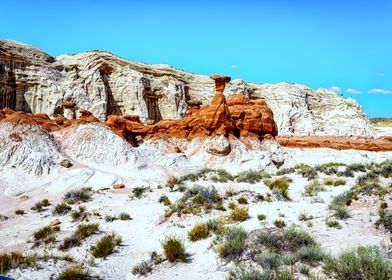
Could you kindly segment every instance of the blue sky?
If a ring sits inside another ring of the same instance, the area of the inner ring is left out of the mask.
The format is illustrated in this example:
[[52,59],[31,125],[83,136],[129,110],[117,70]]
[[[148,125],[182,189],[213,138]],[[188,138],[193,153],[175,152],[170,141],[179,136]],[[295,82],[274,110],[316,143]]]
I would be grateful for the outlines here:
[[369,0],[311,1],[305,0],[227,1],[155,1],[151,0],[135,1],[70,0],[66,1],[15,0],[1,2],[0,38],[18,40],[38,47],[53,55],[97,49],[105,50],[132,60],[149,63],[165,63],[187,71],[204,74],[219,73],[257,83],[295,82],[305,84],[314,89],[332,87],[344,95],[357,99],[370,117],[392,117],[392,1]]

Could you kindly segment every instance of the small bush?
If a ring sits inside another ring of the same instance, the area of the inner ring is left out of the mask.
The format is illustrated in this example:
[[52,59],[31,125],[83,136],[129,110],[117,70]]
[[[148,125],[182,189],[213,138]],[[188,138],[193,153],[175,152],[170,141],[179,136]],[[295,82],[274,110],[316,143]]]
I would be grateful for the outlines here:
[[245,242],[247,235],[246,231],[244,230],[240,227],[231,227],[225,232],[223,241],[218,247],[218,251],[219,255],[223,258],[232,259],[236,258],[240,256],[244,250],[245,246]]
[[163,204],[163,205],[167,206],[171,205],[171,203],[169,199],[166,195],[162,195],[159,199],[158,202]]
[[215,219],[211,219],[213,220],[210,220],[206,223],[208,227],[209,231],[211,231],[217,234],[221,234],[223,233],[225,229],[223,223],[219,220]]
[[264,253],[258,254],[254,257],[254,261],[265,269],[268,270],[276,270],[283,264],[281,255],[273,252],[267,252],[269,253]]
[[164,252],[164,254],[169,261],[170,262],[186,262],[187,258],[186,252],[185,249],[183,242],[178,238],[174,236],[168,236],[164,241],[162,245]]
[[276,190],[280,191],[280,192],[284,198],[289,199],[288,191],[289,185],[289,179],[282,177],[283,178],[279,178],[272,180],[265,180],[264,182],[270,189],[271,190]]
[[392,264],[390,260],[386,259],[376,247],[360,247],[354,250],[343,252],[339,256],[326,258],[324,265],[325,271],[337,280],[368,280],[366,279],[379,280],[392,279]]
[[57,278],[57,280],[83,280],[100,279],[96,277],[92,277],[87,270],[82,267],[84,266],[78,265],[74,265],[64,269]]
[[346,219],[350,218],[350,215],[346,207],[342,206],[337,206],[333,208],[334,214],[333,213],[334,217],[335,217],[339,219]]
[[55,206],[53,210],[53,213],[58,215],[62,215],[67,213],[72,209],[70,205],[69,205],[64,201],[60,203]]
[[346,184],[346,180],[342,178],[329,178],[324,180],[324,184],[330,186],[339,186],[344,185]]
[[135,265],[132,269],[132,274],[142,276],[144,276],[151,272],[152,272],[152,268],[151,264],[145,261],[144,261],[139,264]]
[[0,254],[0,274],[4,274],[8,273],[8,272],[12,267],[12,260],[10,256],[11,255],[5,254]]
[[293,168],[285,168],[278,170],[276,173],[277,176],[280,176],[290,174],[295,172],[295,169]]
[[44,210],[43,207],[43,206],[42,202],[37,202],[32,208],[31,206],[31,210],[38,212],[40,212]]
[[86,207],[81,205],[78,208],[78,210],[73,210],[71,213],[71,217],[73,220],[74,221],[80,221],[84,220],[84,219],[87,215],[86,211]]
[[110,234],[106,235],[99,240],[96,245],[92,247],[91,251],[93,256],[96,258],[104,258],[104,259],[113,252],[116,247],[120,245],[122,241],[121,237],[120,237],[113,233],[114,234]]
[[230,216],[234,221],[238,221],[241,222],[246,220],[249,219],[248,208],[242,207],[236,207],[231,211]]
[[317,263],[322,261],[325,255],[324,253],[319,246],[303,246],[298,249],[297,254],[298,259],[302,262],[311,264],[313,265]]
[[17,215],[24,215],[25,214],[24,210],[18,209],[15,211],[16,216]]
[[248,204],[248,201],[246,197],[242,196],[237,199],[237,200],[239,204]]
[[7,253],[0,254],[0,278],[2,274],[3,275],[6,275],[10,269],[15,268],[19,268],[24,269],[22,268],[30,267],[35,265],[37,261],[37,257],[38,256],[34,255],[25,256],[18,252],[13,252],[6,254]]
[[198,223],[200,224],[196,224],[188,233],[188,237],[191,241],[195,241],[207,238],[209,235],[209,228],[207,224],[205,223]]
[[356,172],[366,172],[366,166],[363,164],[355,163],[357,164],[352,164],[347,166],[346,169],[346,170]]
[[44,199],[40,202],[43,204],[41,205],[45,207],[50,206],[50,203],[48,199]]
[[123,221],[127,220],[131,220],[132,219],[128,213],[123,212],[121,213],[120,213],[118,218]]
[[342,228],[339,222],[335,219],[329,219],[326,221],[326,225],[331,228],[341,229]]
[[341,171],[337,173],[338,176],[345,177],[349,177],[353,178],[355,175],[353,171],[349,170],[343,170],[345,171]]
[[391,232],[389,233],[392,233],[392,211],[387,209],[380,209],[379,212],[379,218],[376,222],[375,224],[377,228],[381,225],[387,230]]
[[117,217],[108,215],[105,215],[105,222],[112,222],[118,219]]
[[87,202],[91,197],[92,193],[91,188],[87,187],[85,187],[79,190],[76,190],[68,192],[64,195],[64,201],[69,204],[74,204],[78,202]]
[[313,219],[314,217],[311,215],[303,212],[298,215],[298,220],[301,221],[308,221]]
[[244,171],[237,174],[236,179],[237,182],[244,182],[252,184],[259,182],[265,178],[270,178],[271,176],[271,175],[265,172],[261,171],[247,170],[249,171]]
[[142,197],[144,193],[147,189],[146,187],[142,186],[141,187],[137,187],[133,188],[133,193],[135,197],[140,199]]
[[318,174],[315,168],[309,166],[309,165],[304,164],[300,164],[294,167],[297,173],[306,178],[309,180],[315,179],[316,178]]
[[55,242],[56,234],[60,229],[58,226],[53,227],[49,226],[46,226],[33,233],[33,236],[35,241],[35,245],[37,245],[41,243],[42,242],[47,243],[51,243]]
[[286,227],[286,222],[282,219],[276,219],[273,223],[277,228],[281,228]]
[[215,171],[216,175],[210,178],[212,182],[219,182],[223,183],[225,182],[232,181],[234,180],[234,176],[229,173],[225,170],[221,169],[219,169]]
[[264,214],[259,214],[257,217],[259,221],[264,221],[266,219],[266,215]]
[[70,236],[64,239],[63,243],[59,246],[59,249],[63,251],[73,247],[76,247],[80,245],[82,240],[86,239],[86,238],[95,233],[99,230],[99,225],[95,223],[91,224],[82,224],[78,225],[77,230]]
[[318,180],[313,180],[312,182],[305,186],[304,190],[304,194],[307,196],[314,196],[318,194],[319,192],[324,191],[325,191],[325,189]]

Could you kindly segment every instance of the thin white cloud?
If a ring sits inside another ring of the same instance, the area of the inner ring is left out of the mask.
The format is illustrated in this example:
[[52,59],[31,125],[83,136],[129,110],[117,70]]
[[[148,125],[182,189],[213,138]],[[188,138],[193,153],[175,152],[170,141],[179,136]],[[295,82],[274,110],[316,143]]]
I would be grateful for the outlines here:
[[377,72],[379,73],[376,73],[376,75],[380,76],[384,76],[385,74],[381,72]]
[[370,89],[368,92],[368,93],[377,94],[392,94],[392,90],[381,89],[375,88],[374,89]]
[[362,91],[350,88],[348,89],[344,92],[351,94],[362,94]]
[[341,88],[340,88],[336,86],[333,86],[329,88],[329,90],[335,92],[336,93],[340,93],[342,91]]
[[236,68],[236,65],[231,65],[231,68],[234,69]]

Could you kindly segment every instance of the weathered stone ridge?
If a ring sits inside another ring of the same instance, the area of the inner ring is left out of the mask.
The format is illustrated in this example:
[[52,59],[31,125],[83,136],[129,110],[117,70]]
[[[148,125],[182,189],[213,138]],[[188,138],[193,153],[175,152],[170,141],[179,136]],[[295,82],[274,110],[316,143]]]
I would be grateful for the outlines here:
[[[208,105],[214,96],[214,82],[209,77],[185,72],[166,65],[150,65],[128,61],[107,52],[93,51],[70,55],[62,55],[55,58],[33,47],[16,42],[1,40],[0,45],[0,108],[8,107],[15,110],[37,113],[44,113],[52,117],[63,114],[67,119],[80,118],[80,109],[86,109],[103,122],[111,115],[139,115],[142,122],[154,123],[161,120],[180,119],[185,116],[190,104]],[[303,85],[282,83],[276,84],[255,84],[236,79],[229,82],[221,92],[227,98],[233,95],[242,94],[251,100],[263,98],[274,114],[274,119],[279,135],[303,135],[374,136],[375,132],[373,127],[357,102],[350,98],[346,99],[335,93],[324,89],[313,90]],[[73,103],[75,107],[68,107],[69,102]],[[255,126],[248,123],[246,126]]]

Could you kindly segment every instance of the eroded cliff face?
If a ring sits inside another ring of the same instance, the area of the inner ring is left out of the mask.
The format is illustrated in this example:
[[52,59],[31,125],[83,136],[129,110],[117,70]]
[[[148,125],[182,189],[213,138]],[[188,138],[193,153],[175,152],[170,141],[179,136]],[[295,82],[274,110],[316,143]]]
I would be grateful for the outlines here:
[[[214,94],[214,83],[209,77],[185,72],[166,65],[150,65],[128,61],[107,52],[93,51],[70,55],[64,55],[54,58],[33,47],[10,41],[0,41],[0,108],[8,107],[12,109],[36,113],[45,113],[52,117],[62,113],[67,117],[80,117],[80,108],[92,112],[94,116],[103,121],[110,115],[139,115],[142,122],[155,122],[168,119],[180,119],[185,116],[189,101],[206,105],[210,103]],[[304,85],[283,83],[275,84],[254,84],[239,80],[232,80],[226,87],[223,93],[226,98],[236,94],[243,94],[251,99],[263,98],[273,112],[279,135],[302,135],[375,136],[374,129],[358,103],[352,99],[345,99],[333,92],[323,89],[314,91]],[[73,113],[62,104],[74,103]]]

